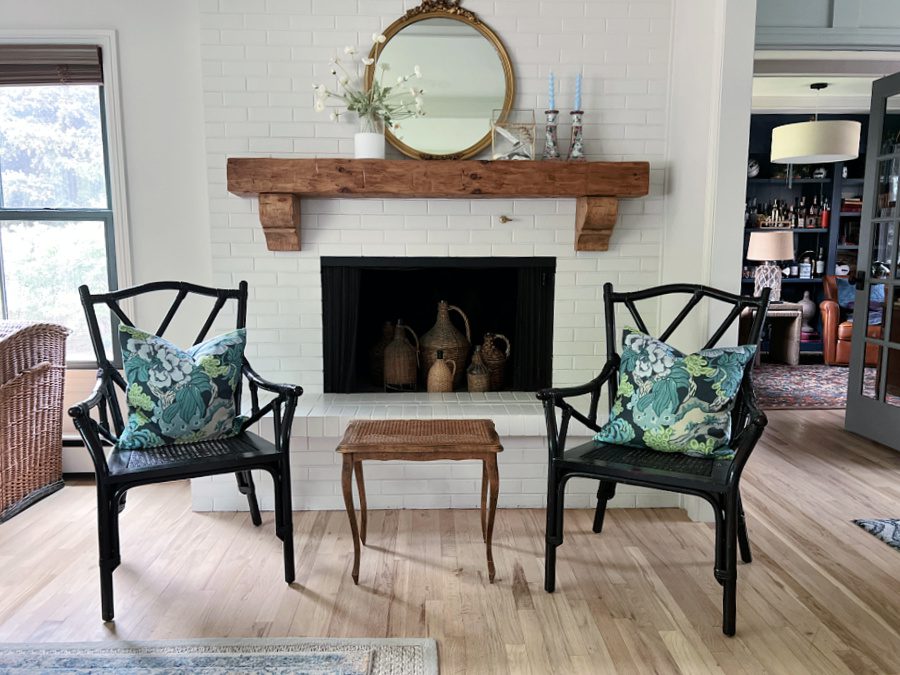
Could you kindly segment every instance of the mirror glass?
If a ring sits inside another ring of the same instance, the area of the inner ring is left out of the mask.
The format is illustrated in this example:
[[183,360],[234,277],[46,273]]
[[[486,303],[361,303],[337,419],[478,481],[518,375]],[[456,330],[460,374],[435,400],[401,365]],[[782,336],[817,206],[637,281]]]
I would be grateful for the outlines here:
[[[475,154],[489,142],[492,110],[509,107],[512,95],[512,75],[508,60],[485,34],[463,20],[446,17],[431,17],[407,24],[387,40],[378,57],[375,72],[387,84],[398,75],[412,72],[418,65],[423,76],[407,84],[424,90],[423,101],[424,117],[406,119],[399,122],[399,128],[387,132],[388,140],[406,154],[414,157],[441,156],[465,157]],[[384,74],[378,64],[387,63],[391,69]]]

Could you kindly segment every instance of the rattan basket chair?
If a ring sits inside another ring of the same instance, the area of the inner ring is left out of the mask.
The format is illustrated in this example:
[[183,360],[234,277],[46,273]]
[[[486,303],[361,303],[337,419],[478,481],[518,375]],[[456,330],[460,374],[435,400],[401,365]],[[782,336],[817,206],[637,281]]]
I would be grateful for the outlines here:
[[69,331],[64,327],[47,323],[0,321],[0,522],[5,521],[37,501],[63,487],[62,472],[62,424],[65,365],[65,342]]

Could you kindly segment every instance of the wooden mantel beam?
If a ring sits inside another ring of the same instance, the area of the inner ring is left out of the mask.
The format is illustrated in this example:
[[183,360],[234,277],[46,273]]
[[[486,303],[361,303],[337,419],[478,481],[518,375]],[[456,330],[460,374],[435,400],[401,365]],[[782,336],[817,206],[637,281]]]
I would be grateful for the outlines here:
[[259,196],[261,221],[270,251],[300,250],[300,197],[371,198],[577,198],[575,250],[603,251],[608,249],[609,237],[617,219],[618,199],[645,196],[649,189],[649,164],[645,162],[570,162],[449,160],[444,161],[243,158],[228,158],[227,163],[227,183],[229,192],[243,196]]

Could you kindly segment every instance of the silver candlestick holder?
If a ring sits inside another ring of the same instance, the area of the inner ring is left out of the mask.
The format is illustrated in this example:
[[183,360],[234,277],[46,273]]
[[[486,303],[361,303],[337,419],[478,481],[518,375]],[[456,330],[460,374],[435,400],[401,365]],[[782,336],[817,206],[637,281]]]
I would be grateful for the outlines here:
[[545,110],[546,121],[545,130],[545,143],[543,153],[543,159],[548,160],[556,160],[560,159],[560,154],[558,144],[558,135],[557,131],[559,110]]
[[573,161],[585,161],[583,138],[583,118],[584,112],[580,110],[570,112],[571,120],[571,137],[568,155],[568,160]]

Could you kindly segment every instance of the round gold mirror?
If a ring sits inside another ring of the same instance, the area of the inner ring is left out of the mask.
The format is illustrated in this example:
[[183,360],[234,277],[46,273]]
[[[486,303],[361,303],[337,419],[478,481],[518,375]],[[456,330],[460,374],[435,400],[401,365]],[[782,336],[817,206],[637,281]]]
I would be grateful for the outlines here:
[[408,156],[421,159],[464,159],[475,155],[490,144],[492,112],[500,108],[505,116],[511,107],[514,93],[514,78],[510,59],[498,36],[471,12],[459,7],[458,0],[423,0],[422,4],[410,10],[384,31],[386,41],[373,47],[370,57],[376,61],[367,68],[367,86],[377,75],[386,86],[395,73],[412,73],[417,66],[422,77],[409,83],[423,90],[423,116],[406,119],[385,133],[388,142]]

